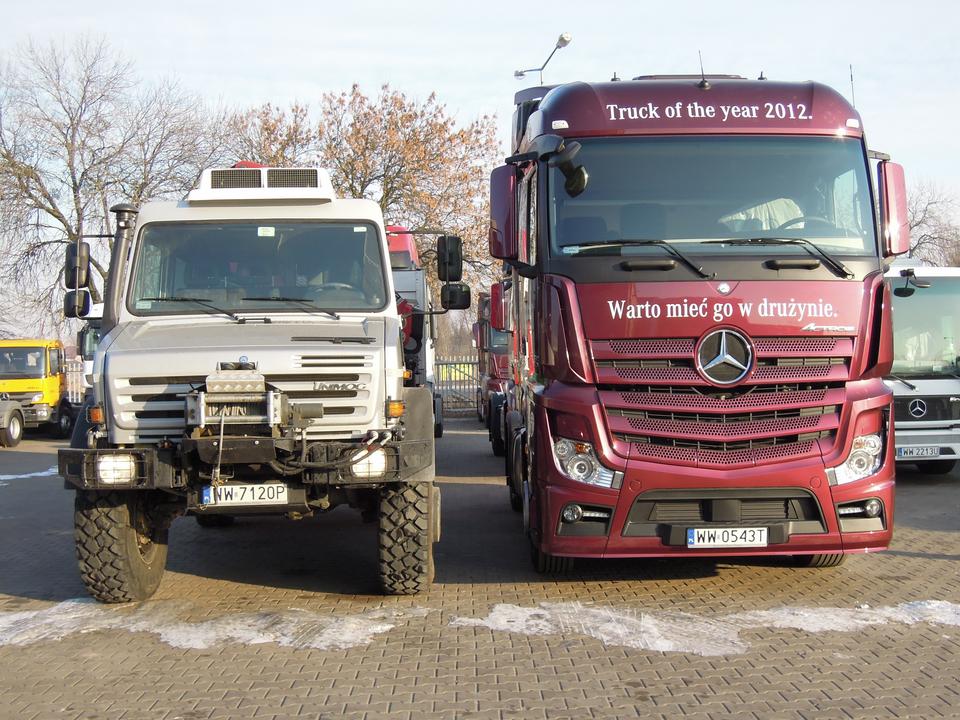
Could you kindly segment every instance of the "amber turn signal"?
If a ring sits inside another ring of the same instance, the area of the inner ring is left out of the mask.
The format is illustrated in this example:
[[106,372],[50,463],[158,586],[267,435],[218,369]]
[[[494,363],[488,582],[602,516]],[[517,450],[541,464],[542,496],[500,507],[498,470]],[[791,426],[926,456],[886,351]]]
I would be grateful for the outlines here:
[[87,419],[92,424],[104,424],[104,417],[103,408],[97,404],[88,408],[87,413]]
[[400,418],[404,413],[405,409],[405,405],[403,401],[388,400],[386,408],[386,414],[387,418]]
[[406,380],[412,379],[413,375],[413,373],[410,369],[405,369],[403,373],[403,378]]

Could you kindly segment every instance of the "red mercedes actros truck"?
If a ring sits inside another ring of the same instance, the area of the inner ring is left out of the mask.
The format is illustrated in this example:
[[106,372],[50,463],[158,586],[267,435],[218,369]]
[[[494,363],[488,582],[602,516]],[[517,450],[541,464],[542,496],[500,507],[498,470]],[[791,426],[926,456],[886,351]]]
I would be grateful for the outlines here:
[[477,320],[473,326],[473,341],[477,350],[478,366],[478,386],[476,392],[476,402],[478,419],[488,428],[489,438],[494,455],[502,457],[505,453],[505,445],[500,422],[490,423],[491,418],[500,418],[502,409],[509,387],[509,335],[492,327],[490,321],[490,293],[483,293],[479,296]]
[[841,95],[823,85],[723,77],[651,76],[627,82],[574,83],[523,90],[516,95],[511,157],[491,175],[490,253],[510,265],[508,276],[490,294],[493,327],[511,333],[512,389],[502,416],[511,500],[521,506],[535,564],[540,571],[564,571],[575,557],[781,555],[818,568],[839,564],[848,553],[884,550],[891,540],[894,509],[894,452],[891,393],[882,380],[891,369],[892,335],[884,268],[909,246],[903,168],[867,148],[859,114]]

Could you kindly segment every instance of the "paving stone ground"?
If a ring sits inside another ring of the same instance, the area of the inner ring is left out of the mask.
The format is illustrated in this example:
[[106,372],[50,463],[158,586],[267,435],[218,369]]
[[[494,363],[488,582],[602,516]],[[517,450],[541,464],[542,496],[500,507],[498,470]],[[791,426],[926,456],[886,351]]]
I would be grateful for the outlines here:
[[[88,602],[77,574],[72,539],[72,496],[55,476],[42,474],[55,464],[56,443],[34,435],[17,448],[0,450],[0,718],[128,719],[289,718],[721,718],[908,718],[960,717],[960,627],[942,621],[952,611],[960,619],[960,472],[936,478],[905,470],[899,477],[895,544],[889,553],[852,557],[840,569],[795,569],[773,561],[585,561],[565,580],[546,579],[531,570],[517,515],[510,511],[497,460],[474,421],[451,422],[438,448],[443,498],[443,538],[436,551],[437,583],[430,592],[413,598],[383,598],[376,593],[375,530],[346,508],[311,520],[246,519],[227,529],[201,529],[190,519],[177,520],[172,530],[168,571],[155,598],[138,606],[107,608]],[[905,607],[935,609],[941,622],[881,614]],[[699,653],[732,641],[736,649],[716,655]],[[751,611],[771,611],[764,621],[744,620]],[[810,631],[809,618],[827,618],[826,627]],[[784,622],[805,610],[803,626]],[[858,629],[836,630],[843,617]],[[492,622],[499,611],[507,625]]]

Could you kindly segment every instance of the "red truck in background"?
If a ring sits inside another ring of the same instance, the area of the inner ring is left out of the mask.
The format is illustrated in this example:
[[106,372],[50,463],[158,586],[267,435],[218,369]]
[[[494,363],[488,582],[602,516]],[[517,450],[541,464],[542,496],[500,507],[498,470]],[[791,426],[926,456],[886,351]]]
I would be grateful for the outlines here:
[[386,230],[398,311],[402,322],[404,366],[409,375],[404,381],[406,387],[427,387],[433,395],[434,425],[434,438],[441,438],[443,433],[443,409],[442,398],[435,381],[435,355],[436,325],[425,271],[421,264],[414,234],[403,226],[387,225]]
[[[516,93],[511,157],[491,174],[490,254],[510,265],[508,281],[491,287],[491,325],[511,335],[511,390],[498,421],[506,442],[507,484],[520,503],[535,565],[539,571],[564,571],[575,557],[792,555],[800,565],[837,566],[848,553],[884,550],[891,540],[894,514],[894,453],[891,392],[882,380],[893,360],[889,292],[882,279],[886,264],[909,247],[903,168],[867,148],[859,114],[841,95],[823,85],[723,77],[649,76],[618,82],[535,87]],[[874,188],[870,160],[878,160]]]
[[479,295],[477,321],[473,326],[473,340],[477,350],[479,382],[476,394],[477,415],[479,420],[487,427],[493,453],[497,456],[505,456],[505,445],[500,423],[491,423],[490,418],[494,417],[499,419],[509,386],[509,349],[508,344],[512,339],[510,334],[494,329],[490,323],[490,293],[483,293]]

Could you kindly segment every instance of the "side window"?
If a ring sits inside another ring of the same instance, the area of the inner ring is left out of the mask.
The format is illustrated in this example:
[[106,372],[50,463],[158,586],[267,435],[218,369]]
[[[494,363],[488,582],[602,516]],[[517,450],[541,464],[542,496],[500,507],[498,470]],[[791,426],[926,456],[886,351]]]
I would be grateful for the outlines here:
[[60,351],[55,348],[49,348],[49,374],[52,376],[60,373]]

